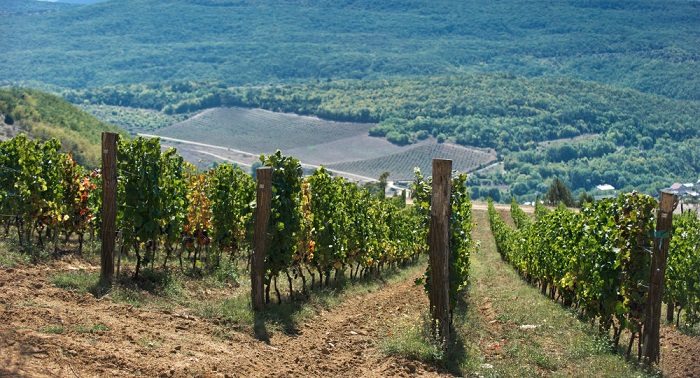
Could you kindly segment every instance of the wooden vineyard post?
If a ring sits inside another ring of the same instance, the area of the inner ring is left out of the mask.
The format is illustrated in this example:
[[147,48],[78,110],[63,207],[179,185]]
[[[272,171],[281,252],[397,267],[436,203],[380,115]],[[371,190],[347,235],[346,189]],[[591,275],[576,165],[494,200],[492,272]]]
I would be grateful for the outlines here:
[[673,212],[677,204],[677,196],[671,193],[665,192],[661,192],[661,197],[659,203],[656,230],[654,234],[654,241],[651,266],[649,290],[647,301],[643,335],[643,357],[646,364],[659,363],[661,306],[662,301],[666,267],[672,226],[672,220]]
[[432,193],[430,217],[429,242],[430,281],[429,290],[430,309],[433,323],[433,332],[437,332],[438,337],[446,348],[450,340],[450,324],[449,271],[449,228],[451,212],[451,180],[452,160],[433,159],[432,178]]
[[264,288],[263,284],[265,253],[266,249],[267,231],[271,208],[271,189],[273,168],[269,167],[261,167],[256,170],[257,180],[257,204],[255,209],[254,228],[253,255],[251,267],[251,290],[252,306],[255,311],[262,311],[264,308]]
[[112,285],[114,274],[114,257],[116,230],[116,211],[117,191],[116,150],[118,134],[109,132],[102,132],[102,216],[101,239],[102,243],[101,250],[101,264],[100,283],[104,285]]

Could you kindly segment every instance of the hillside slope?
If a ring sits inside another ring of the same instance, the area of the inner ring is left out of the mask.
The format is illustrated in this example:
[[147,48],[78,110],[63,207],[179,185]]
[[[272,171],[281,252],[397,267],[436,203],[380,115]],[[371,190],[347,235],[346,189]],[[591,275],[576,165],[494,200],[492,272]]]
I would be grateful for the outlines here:
[[570,76],[677,98],[700,99],[700,2],[673,0],[576,1],[514,0],[503,1],[421,0],[268,1],[232,0],[115,0],[48,14],[14,15],[4,20],[7,42],[0,57],[0,77],[13,81],[31,80],[75,88],[172,80],[218,80],[233,85],[249,83],[258,84],[343,78],[379,78],[388,76],[425,75],[501,71],[528,76]]
[[35,138],[45,139],[56,138],[60,140],[64,150],[72,152],[76,162],[89,167],[99,166],[100,162],[101,131],[109,131],[128,135],[128,133],[118,127],[104,123],[82,111],[73,105],[56,96],[30,89],[8,88],[0,88],[0,127],[7,138],[19,132],[23,132]]

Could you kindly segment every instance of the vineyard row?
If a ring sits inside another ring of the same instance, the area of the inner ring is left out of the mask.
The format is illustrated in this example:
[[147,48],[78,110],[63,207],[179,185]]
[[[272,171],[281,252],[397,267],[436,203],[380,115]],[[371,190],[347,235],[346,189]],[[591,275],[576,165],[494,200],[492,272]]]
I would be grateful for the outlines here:
[[[612,328],[612,341],[617,348],[622,332],[626,330],[631,334],[627,351],[628,357],[638,335],[638,354],[642,354],[645,319],[648,315],[649,279],[655,237],[660,237],[654,226],[656,201],[650,196],[627,192],[616,199],[607,199],[588,204],[578,212],[561,206],[551,211],[538,203],[534,220],[523,212],[513,200],[511,204],[511,215],[516,228],[509,226],[499,215],[490,201],[489,206],[489,219],[499,252],[504,260],[508,262],[529,282],[540,287],[542,292],[578,310],[580,314],[590,319],[597,319],[600,332],[609,335]],[[684,311],[684,320],[689,327],[698,323],[697,311],[700,304],[700,257],[696,251],[700,241],[700,224],[696,213],[687,213],[674,220],[674,228],[671,235],[661,235],[661,242],[667,242],[671,236],[664,300],[669,304],[671,316],[674,308]]]
[[[430,209],[430,184],[417,172],[414,184],[415,206],[406,207],[404,202],[371,194],[368,189],[333,176],[322,166],[305,179],[298,160],[278,153],[260,158],[263,165],[273,168],[272,199],[265,255],[265,293],[269,302],[271,286],[275,288],[279,301],[282,297],[277,287],[278,278],[287,277],[291,298],[295,295],[293,278],[301,278],[303,284],[296,290],[305,294],[308,285],[327,285],[332,276],[349,274],[352,279],[371,274],[390,266],[397,266],[415,259],[427,250]],[[221,164],[205,172],[199,171],[171,149],[162,152],[159,139],[138,138],[130,142],[120,141],[117,148],[117,194],[116,237],[122,254],[136,254],[135,279],[145,266],[165,268],[174,263],[196,274],[211,274],[227,260],[231,261],[251,251],[256,186],[254,179],[240,168],[229,164]],[[71,156],[60,152],[60,143],[54,140],[43,143],[22,136],[0,143],[0,215],[7,234],[13,226],[22,245],[53,243],[58,248],[60,234],[67,240],[76,233],[82,246],[83,235],[101,230],[102,195],[100,170],[89,171],[73,162]],[[471,237],[471,204],[466,192],[465,175],[453,177],[451,230],[451,273],[454,295],[466,286],[470,252],[474,246]]]

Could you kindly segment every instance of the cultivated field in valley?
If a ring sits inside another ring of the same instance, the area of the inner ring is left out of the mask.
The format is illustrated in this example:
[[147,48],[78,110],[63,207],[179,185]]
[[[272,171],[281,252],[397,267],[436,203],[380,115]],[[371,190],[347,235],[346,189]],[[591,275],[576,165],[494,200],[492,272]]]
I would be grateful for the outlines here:
[[207,110],[187,120],[148,134],[163,137],[163,145],[175,147],[186,159],[203,167],[208,167],[215,162],[230,161],[247,167],[256,162],[260,154],[272,154],[278,149],[286,155],[294,156],[307,166],[322,165],[354,180],[375,179],[385,171],[389,171],[393,180],[410,180],[413,176],[413,167],[419,167],[427,175],[431,175],[431,160],[436,157],[453,159],[454,169],[464,172],[475,170],[496,160],[495,153],[451,144],[439,144],[432,138],[412,145],[398,146],[390,143],[383,138],[368,137],[371,124],[326,121],[317,118],[257,109],[235,108],[219,108]]
[[391,172],[390,179],[403,181],[413,179],[413,167],[421,168],[421,172],[432,172],[432,158],[443,158],[453,160],[453,169],[462,172],[469,172],[480,168],[496,159],[495,154],[478,149],[470,149],[451,144],[444,144],[430,143],[413,147],[395,154],[369,159],[327,165],[329,169],[352,172],[361,172],[372,177],[377,177],[385,171]]
[[308,117],[285,113],[277,113],[260,109],[232,108],[217,108],[207,110],[187,120],[169,127],[158,130],[159,135],[234,148],[248,151],[252,153],[273,153],[278,149],[283,150],[320,144],[333,140],[367,134],[371,124],[347,123],[326,121],[313,117]]

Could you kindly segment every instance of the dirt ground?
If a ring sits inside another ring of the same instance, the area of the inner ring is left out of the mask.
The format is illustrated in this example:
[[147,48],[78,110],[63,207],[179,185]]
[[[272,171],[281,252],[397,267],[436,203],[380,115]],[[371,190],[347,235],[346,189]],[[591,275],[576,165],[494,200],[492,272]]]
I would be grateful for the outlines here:
[[[275,331],[269,335],[269,343],[260,341],[248,332],[222,332],[222,326],[176,309],[161,312],[138,308],[104,299],[96,299],[92,294],[79,294],[55,287],[50,282],[50,275],[56,271],[75,270],[80,263],[57,263],[52,266],[34,266],[0,270],[0,377],[103,377],[107,376],[188,377],[354,376],[361,377],[398,376],[440,376],[434,367],[416,362],[387,357],[379,352],[377,342],[387,331],[385,325],[397,317],[418,315],[427,305],[426,295],[410,279],[370,293],[350,298],[331,311],[323,312],[299,327],[293,335]],[[52,333],[50,329],[63,329],[62,333]]]
[[669,327],[662,325],[660,337],[661,350],[660,357],[660,365],[664,376],[669,377],[700,377],[700,340],[696,337],[689,336],[681,333]]
[[[273,377],[370,377],[445,376],[449,374],[433,366],[384,355],[379,351],[378,343],[389,331],[388,325],[398,319],[419,321],[418,316],[428,305],[426,296],[411,278],[366,294],[351,297],[331,311],[323,311],[290,333],[270,331],[269,342],[260,341],[250,332],[226,329],[215,321],[205,320],[182,309],[155,311],[114,302],[108,297],[97,299],[92,294],[80,294],[55,287],[50,282],[50,276],[56,272],[98,268],[79,261],[58,261],[53,264],[0,269],[0,377]],[[666,326],[662,330],[662,367],[665,377],[700,377],[700,342],[697,338],[684,335]],[[488,354],[487,344],[482,352]]]

